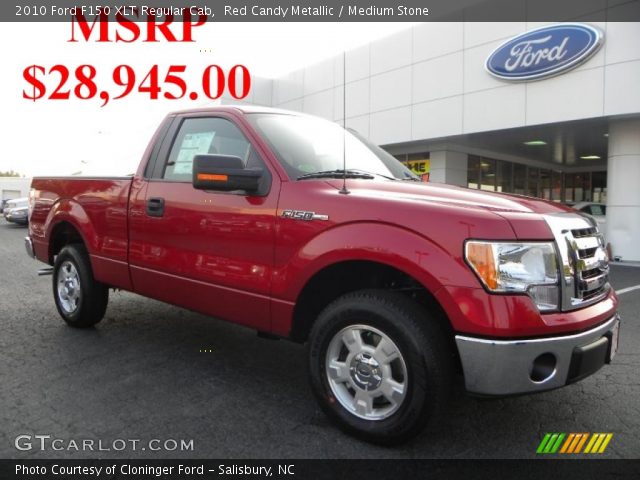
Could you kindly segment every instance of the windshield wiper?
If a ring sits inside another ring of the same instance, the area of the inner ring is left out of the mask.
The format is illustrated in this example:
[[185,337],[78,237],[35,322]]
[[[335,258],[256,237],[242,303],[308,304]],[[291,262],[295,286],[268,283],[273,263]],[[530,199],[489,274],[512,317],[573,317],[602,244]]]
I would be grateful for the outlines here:
[[394,177],[378,173],[368,172],[361,170],[351,170],[362,174],[367,174],[377,176],[390,180],[396,181],[399,179]]
[[346,170],[339,169],[335,170],[331,170],[315,172],[302,175],[296,178],[299,180],[319,178],[339,178],[362,179],[373,179],[374,175],[365,172],[361,172],[356,170]]
[[378,173],[364,171],[364,170],[354,169],[352,169],[347,171],[355,172],[363,174],[367,174],[381,177],[389,180],[396,181],[416,181],[421,182],[421,179],[411,176],[405,176],[405,177],[401,179],[393,176],[390,176]]

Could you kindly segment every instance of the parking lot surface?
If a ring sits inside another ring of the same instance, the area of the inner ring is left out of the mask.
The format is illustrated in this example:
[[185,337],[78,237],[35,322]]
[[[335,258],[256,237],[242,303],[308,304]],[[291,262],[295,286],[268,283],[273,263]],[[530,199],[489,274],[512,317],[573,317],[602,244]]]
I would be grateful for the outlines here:
[[[623,318],[619,352],[613,364],[577,384],[547,393],[503,399],[478,399],[464,395],[460,381],[455,387],[447,416],[413,442],[394,448],[375,447],[339,432],[318,409],[308,386],[305,347],[284,340],[274,341],[257,338],[256,332],[125,292],[112,293],[106,317],[97,327],[85,331],[68,328],[57,314],[51,294],[51,276],[38,277],[35,272],[44,265],[26,256],[22,240],[28,230],[0,221],[0,458],[445,458],[531,458],[545,432],[613,432],[613,438],[602,458],[639,458],[640,447],[640,289],[620,295],[620,312]],[[617,290],[640,284],[640,268],[612,266],[612,284]],[[15,448],[16,436],[50,435],[62,450],[40,449],[39,441],[20,440],[21,450]],[[77,451],[72,445],[93,439],[94,450]],[[192,442],[192,449],[175,449],[169,440]],[[160,440],[152,445],[171,449],[151,450],[149,440]],[[127,448],[119,451],[118,439],[127,441]],[[134,451],[129,440],[139,440]]]

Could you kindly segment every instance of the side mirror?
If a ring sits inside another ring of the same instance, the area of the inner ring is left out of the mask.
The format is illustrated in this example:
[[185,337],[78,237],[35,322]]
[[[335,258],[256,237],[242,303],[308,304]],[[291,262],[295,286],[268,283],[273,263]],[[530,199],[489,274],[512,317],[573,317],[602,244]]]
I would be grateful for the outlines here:
[[245,169],[242,159],[236,156],[213,154],[199,154],[194,156],[193,161],[193,184],[194,188],[204,190],[229,191],[242,190],[252,194],[258,191],[260,183],[263,173],[263,169]]

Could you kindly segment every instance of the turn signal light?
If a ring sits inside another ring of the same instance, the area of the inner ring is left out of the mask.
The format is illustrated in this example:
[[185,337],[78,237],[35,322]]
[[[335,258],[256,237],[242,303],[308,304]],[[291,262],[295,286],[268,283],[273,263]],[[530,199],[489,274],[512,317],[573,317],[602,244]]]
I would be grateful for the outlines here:
[[201,173],[197,175],[197,179],[199,180],[206,181],[218,181],[227,182],[228,180],[228,176],[226,175],[214,174],[207,174]]
[[497,289],[498,285],[498,279],[495,264],[495,260],[491,244],[487,243],[473,243],[469,242],[467,246],[467,259],[487,287],[493,290]]

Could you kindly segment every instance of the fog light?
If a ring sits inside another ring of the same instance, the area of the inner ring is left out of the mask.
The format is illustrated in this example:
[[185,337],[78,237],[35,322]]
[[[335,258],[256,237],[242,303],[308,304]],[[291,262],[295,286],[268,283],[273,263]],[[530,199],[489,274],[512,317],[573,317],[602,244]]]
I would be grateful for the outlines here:
[[538,356],[533,362],[530,377],[533,382],[540,383],[548,380],[555,374],[557,361],[555,356],[550,353],[545,353]]

